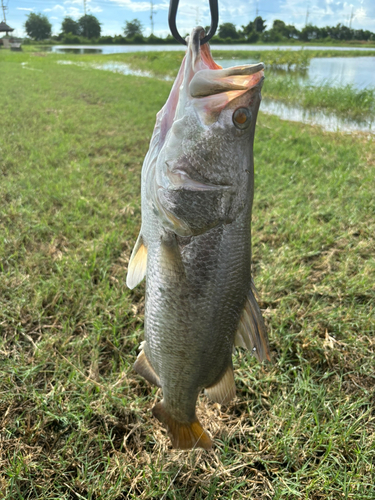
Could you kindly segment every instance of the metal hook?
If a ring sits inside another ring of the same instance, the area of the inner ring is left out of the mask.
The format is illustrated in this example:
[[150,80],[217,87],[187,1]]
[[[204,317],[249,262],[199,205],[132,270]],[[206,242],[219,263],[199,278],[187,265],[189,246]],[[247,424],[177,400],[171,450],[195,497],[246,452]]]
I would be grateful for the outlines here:
[[[169,26],[172,34],[175,39],[179,42],[186,45],[186,41],[182,38],[177,29],[176,24],[176,18],[179,0],[171,0],[170,3],[168,18]],[[218,19],[219,15],[218,10],[218,0],[209,0],[211,16],[211,25],[208,33],[201,41],[201,45],[207,43],[214,35],[217,29],[218,25]]]

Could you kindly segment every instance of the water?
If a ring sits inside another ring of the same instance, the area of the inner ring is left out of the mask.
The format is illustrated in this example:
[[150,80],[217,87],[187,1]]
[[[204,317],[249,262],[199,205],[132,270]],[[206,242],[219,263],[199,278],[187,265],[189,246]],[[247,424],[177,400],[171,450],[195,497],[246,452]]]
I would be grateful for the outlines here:
[[[290,75],[294,74],[301,84],[317,86],[327,84],[330,86],[340,86],[351,85],[357,89],[361,89],[375,87],[375,57],[345,57],[323,58],[314,58],[310,60],[310,64],[308,70],[302,74],[289,72]],[[225,68],[238,65],[249,64],[258,62],[250,59],[224,59],[216,61]]]
[[294,106],[269,99],[263,97],[260,109],[263,113],[275,115],[284,120],[299,122],[312,125],[318,125],[324,130],[332,132],[340,131],[349,133],[354,131],[375,134],[375,118],[362,120],[351,120],[339,117],[332,113],[317,111],[310,111],[298,106]]
[[[183,51],[187,48],[181,44],[179,45],[102,45],[98,46],[78,45],[67,45],[41,46],[37,49],[44,50],[59,53],[69,53],[88,54],[92,53],[105,54],[109,54],[150,51]],[[256,45],[248,44],[244,45],[211,45],[211,50],[245,50],[249,51],[280,50],[331,50],[339,51],[352,50],[366,51],[365,50],[375,51],[375,48],[351,47],[344,47],[304,46],[296,45],[290,46],[268,45]]]
[[[106,63],[89,63],[82,61],[58,60],[57,63],[63,65],[75,65],[83,68],[88,67],[95,69],[102,70],[110,71],[115,73],[119,73],[125,75],[138,76],[151,78],[155,78],[151,72],[131,68],[127,63],[109,61]],[[167,76],[157,79],[161,80],[168,81],[173,81],[174,78]],[[26,64],[25,62],[20,64]]]

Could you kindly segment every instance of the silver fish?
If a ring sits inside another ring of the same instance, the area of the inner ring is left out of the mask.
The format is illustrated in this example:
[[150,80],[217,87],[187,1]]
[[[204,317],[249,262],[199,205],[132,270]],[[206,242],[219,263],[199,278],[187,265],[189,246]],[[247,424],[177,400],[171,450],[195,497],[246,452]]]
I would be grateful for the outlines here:
[[164,399],[153,408],[153,414],[168,428],[174,448],[189,449],[197,446],[207,449],[211,448],[212,441],[199,422],[195,410],[197,397],[202,389],[214,401],[225,405],[236,395],[232,363],[233,344],[252,349],[260,361],[270,358],[267,334],[260,310],[254,296],[251,277],[251,235],[250,230],[254,180],[253,167],[253,144],[256,119],[261,97],[260,92],[264,77],[262,63],[223,69],[213,61],[208,44],[199,45],[205,30],[197,26],[188,39],[188,48],[167,102],[158,114],[154,131],[142,170],[142,223],[140,233],[130,260],[127,278],[128,288],[134,288],[146,275],[145,341],[133,368],[150,382],[162,388]]

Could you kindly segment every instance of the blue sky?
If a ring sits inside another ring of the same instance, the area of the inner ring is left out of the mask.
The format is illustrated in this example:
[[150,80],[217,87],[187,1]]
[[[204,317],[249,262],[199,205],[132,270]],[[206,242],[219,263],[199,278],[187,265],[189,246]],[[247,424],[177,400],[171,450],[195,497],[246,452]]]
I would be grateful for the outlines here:
[[[349,25],[349,21],[352,16],[351,27],[367,29],[375,32],[375,0],[353,0],[349,2],[334,0],[219,0],[219,15],[220,22],[233,22],[238,28],[254,19],[257,11],[266,20],[269,27],[276,18],[300,28],[304,26],[308,6],[308,22],[319,26],[334,25],[340,22]],[[23,25],[29,12],[43,13],[48,17],[53,27],[53,34],[60,32],[62,19],[67,16],[77,19],[83,15],[83,0],[3,0],[7,8],[6,15],[7,23],[17,31],[13,35],[20,36],[24,35]],[[144,34],[150,34],[150,1],[142,0],[86,0],[87,12],[96,16],[102,24],[102,34],[114,35],[122,33],[125,21],[137,18],[141,21],[144,27]],[[191,28],[198,24],[205,26],[210,23],[208,0],[180,0],[179,12],[177,23],[180,33],[190,32]],[[153,0],[154,6],[154,34],[165,36],[169,32],[167,20],[169,0]]]

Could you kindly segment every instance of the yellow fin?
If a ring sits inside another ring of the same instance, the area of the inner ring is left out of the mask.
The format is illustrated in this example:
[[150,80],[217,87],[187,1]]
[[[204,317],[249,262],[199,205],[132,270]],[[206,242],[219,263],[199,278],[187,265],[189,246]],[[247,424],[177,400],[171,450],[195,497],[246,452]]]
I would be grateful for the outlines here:
[[165,408],[164,401],[162,401],[154,406],[152,410],[154,416],[167,427],[172,443],[173,447],[177,449],[190,449],[198,447],[208,450],[212,448],[212,440],[204,430],[196,417],[192,422],[179,422],[172,416],[169,413]]
[[161,387],[160,379],[154,370],[146,356],[143,349],[142,349],[137,358],[133,366],[134,370],[139,374],[144,377],[147,381],[156,386]]
[[236,334],[234,342],[235,346],[246,348],[252,351],[260,362],[266,359],[271,362],[271,356],[266,328],[264,322],[260,309],[253,293],[255,289],[252,284],[252,288],[249,292]]
[[147,264],[147,250],[143,242],[143,239],[140,233],[137,240],[130,259],[126,281],[128,288],[132,289],[140,283],[143,279],[145,277]]
[[234,377],[232,364],[231,366],[230,364],[224,374],[218,382],[212,386],[205,389],[205,393],[211,400],[220,404],[227,404],[234,398],[236,394],[236,390]]

